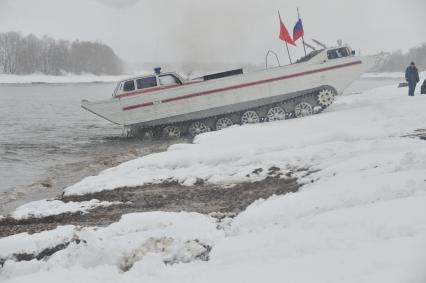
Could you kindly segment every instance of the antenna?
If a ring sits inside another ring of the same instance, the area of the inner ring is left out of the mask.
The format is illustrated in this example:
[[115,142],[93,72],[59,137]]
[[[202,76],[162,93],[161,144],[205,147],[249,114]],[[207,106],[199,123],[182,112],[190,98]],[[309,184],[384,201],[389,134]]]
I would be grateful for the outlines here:
[[327,47],[326,45],[315,39],[312,39],[313,42],[320,46],[324,49],[328,48]]
[[305,42],[303,44],[307,47],[311,49],[312,51],[316,51],[316,48],[315,48],[311,45]]

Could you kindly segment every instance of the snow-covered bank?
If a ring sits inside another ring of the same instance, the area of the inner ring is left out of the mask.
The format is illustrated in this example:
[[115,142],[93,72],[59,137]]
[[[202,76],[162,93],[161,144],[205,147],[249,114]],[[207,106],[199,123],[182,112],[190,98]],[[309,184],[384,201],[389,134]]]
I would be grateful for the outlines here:
[[[125,215],[119,222],[104,228],[61,227],[56,230],[32,235],[22,234],[0,239],[0,258],[9,259],[0,270],[0,280],[11,282],[173,282],[319,282],[426,282],[426,240],[426,141],[403,136],[416,130],[426,128],[426,96],[407,97],[406,90],[393,86],[373,90],[362,94],[339,97],[337,103],[326,113],[303,119],[238,127],[199,136],[193,145],[174,145],[166,152],[137,159],[105,171],[98,176],[90,177],[67,189],[67,194],[80,194],[173,179],[185,184],[193,184],[198,177],[213,184],[227,184],[264,178],[264,173],[246,176],[255,169],[275,166],[280,168],[307,167],[321,170],[301,179],[305,184],[299,192],[257,201],[235,218],[218,223],[211,217],[193,213],[174,213],[156,212]],[[22,253],[36,253],[63,243],[70,244],[44,260],[14,261],[14,255]],[[76,238],[81,241],[68,243]]]
[[105,82],[117,82],[129,76],[130,75],[114,76],[104,75],[96,76],[98,75],[89,74],[75,75],[71,74],[60,76],[47,75],[43,74],[20,75],[16,75],[0,74],[0,84],[20,84],[43,83],[82,83]]
[[[405,81],[405,73],[403,72],[381,72],[377,73],[366,73],[362,75],[362,78],[387,79],[403,79],[401,80]],[[426,71],[424,71],[419,74],[420,78],[426,79]]]
[[34,201],[23,205],[19,207],[10,214],[12,218],[21,220],[31,218],[38,218],[66,213],[73,213],[77,212],[86,213],[90,210],[100,207],[108,207],[108,206],[120,204],[119,202],[102,202],[98,200],[94,199],[90,201],[80,202],[69,202],[65,203],[59,200],[46,200]]
[[[389,139],[390,146],[411,145],[413,141],[399,137],[418,129],[426,127],[426,114],[424,110],[426,96],[419,96],[409,99],[404,90],[393,86],[373,90],[360,95],[356,95],[339,97],[337,102],[329,112],[306,118],[263,124],[235,127],[223,131],[209,133],[196,137],[194,144],[180,144],[171,146],[168,151],[143,157],[104,171],[97,176],[89,177],[65,190],[65,195],[84,194],[124,187],[139,186],[150,183],[158,183],[168,180],[174,180],[186,185],[192,185],[199,179],[211,184],[231,184],[262,179],[266,176],[268,168],[274,166],[286,170],[286,168],[303,168],[326,169],[334,164],[345,161],[355,154],[371,154],[376,152],[371,150]],[[258,168],[264,169],[262,173],[253,175],[249,173]],[[419,143],[420,148],[424,145]]]

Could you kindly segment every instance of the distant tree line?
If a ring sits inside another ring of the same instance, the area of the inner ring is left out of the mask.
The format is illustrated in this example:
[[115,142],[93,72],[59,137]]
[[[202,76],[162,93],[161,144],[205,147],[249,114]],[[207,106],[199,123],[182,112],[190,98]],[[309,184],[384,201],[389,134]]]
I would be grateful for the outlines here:
[[406,54],[401,51],[397,51],[392,53],[378,66],[377,71],[404,72],[406,67],[408,66],[410,62],[415,61],[416,65],[420,71],[426,71],[426,43],[416,47],[411,48]]
[[86,73],[115,75],[123,73],[123,62],[114,52],[110,46],[97,42],[56,40],[46,36],[39,38],[32,34],[25,36],[16,32],[8,32],[6,33],[0,33],[0,73],[11,74],[23,74],[42,73],[52,75],[60,75],[66,73],[72,73],[77,74]]

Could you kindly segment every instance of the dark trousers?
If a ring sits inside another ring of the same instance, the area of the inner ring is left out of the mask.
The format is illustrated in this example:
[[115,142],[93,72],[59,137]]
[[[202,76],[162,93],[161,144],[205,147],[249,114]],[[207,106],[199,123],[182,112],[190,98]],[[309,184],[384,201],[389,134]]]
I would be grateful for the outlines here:
[[416,87],[416,83],[413,83],[409,82],[409,96],[414,96],[415,89]]

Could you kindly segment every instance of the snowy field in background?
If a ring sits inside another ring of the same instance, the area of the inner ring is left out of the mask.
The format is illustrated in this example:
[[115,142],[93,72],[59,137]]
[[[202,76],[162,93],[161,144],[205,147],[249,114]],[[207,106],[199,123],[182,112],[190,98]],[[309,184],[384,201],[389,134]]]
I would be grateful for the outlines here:
[[117,82],[129,76],[130,75],[114,76],[103,75],[97,76],[98,75],[88,74],[76,75],[72,74],[60,76],[47,75],[43,74],[20,75],[16,75],[0,74],[0,84],[20,84],[43,83],[82,83],[105,82]]
[[[141,71],[134,74],[115,76],[101,75],[99,76],[91,74],[85,74],[79,75],[71,74],[60,76],[55,76],[42,74],[20,75],[16,75],[0,74],[0,84],[19,84],[42,83],[82,83],[105,82],[117,82],[122,80],[128,77],[140,75],[149,74],[153,71]],[[401,72],[396,72],[392,73],[367,73],[361,76],[364,78],[377,78],[398,79],[400,78],[404,81],[405,74]],[[198,75],[192,74],[194,78],[195,77],[205,75],[205,72],[200,72]],[[426,78],[426,72],[422,72],[420,75],[421,78]],[[187,77],[183,75],[182,77]]]
[[[150,70],[146,71],[142,70],[131,74],[113,76],[109,75],[96,75],[89,73],[79,75],[73,74],[67,74],[59,76],[41,74],[19,75],[4,74],[0,74],[0,84],[30,84],[45,83],[49,84],[88,83],[95,83],[104,82],[109,83],[114,82],[118,82],[124,79],[134,76],[141,76],[154,73]],[[200,75],[204,75],[204,73],[200,73]],[[183,77],[187,77],[182,74],[181,75]]]
[[426,127],[426,96],[408,97],[406,90],[392,86],[375,89],[358,95],[339,96],[337,101],[327,112],[307,118],[270,123],[235,127],[198,136],[192,144],[173,145],[165,152],[146,156],[107,170],[97,176],[89,177],[66,189],[66,194],[81,194],[172,179],[191,186],[199,177],[208,183],[225,184],[263,179],[267,170],[257,175],[245,176],[255,169],[276,166],[284,171],[302,167],[321,170],[299,180],[304,184],[299,192],[257,201],[235,218],[218,223],[211,217],[194,213],[175,213],[155,212],[124,215],[119,222],[103,228],[60,227],[55,230],[32,235],[22,234],[0,239],[0,258],[8,258],[17,253],[36,253],[63,243],[72,242],[65,249],[42,261],[16,262],[9,260],[0,269],[0,280],[10,282],[222,282],[422,282],[426,281],[426,141],[402,136]]
[[[402,81],[405,81],[405,73],[403,72],[388,72],[382,73],[384,72],[380,73],[366,73],[361,76],[361,78],[383,78],[387,78],[402,79]],[[426,77],[426,71],[424,71],[419,73],[420,79],[421,77],[421,81],[420,84]],[[421,71],[423,70],[418,70]]]

